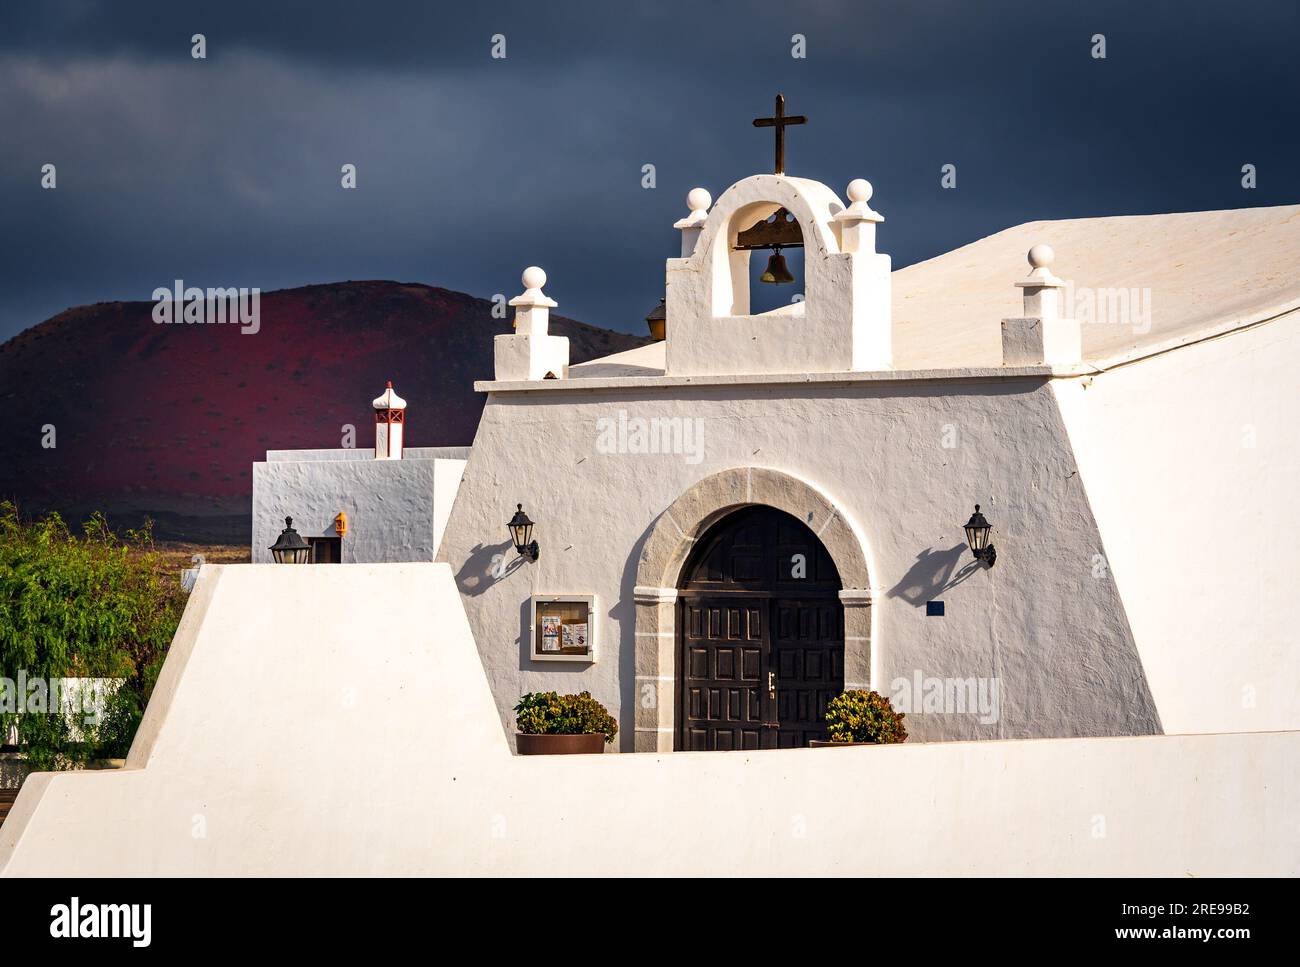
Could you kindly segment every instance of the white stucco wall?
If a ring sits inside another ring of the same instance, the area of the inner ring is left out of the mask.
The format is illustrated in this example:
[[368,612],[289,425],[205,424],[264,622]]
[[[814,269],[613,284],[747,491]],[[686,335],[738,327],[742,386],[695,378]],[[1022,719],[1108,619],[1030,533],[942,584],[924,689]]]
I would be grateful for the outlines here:
[[[427,563],[301,568],[260,565],[205,566],[123,771],[30,776],[0,834],[0,875],[215,875],[594,874],[770,876],[783,874],[1290,875],[1299,873],[1300,732],[957,743],[829,750],[526,758],[511,756],[449,567]],[[863,790],[879,791],[875,808],[863,809]]]
[[[1053,395],[1043,378],[949,380],[873,381],[824,385],[742,386],[494,392],[489,397],[439,555],[456,574],[504,724],[520,694],[532,690],[590,691],[616,712],[624,730],[620,748],[631,750],[636,686],[633,659],[635,577],[638,557],[655,518],[692,484],[724,468],[769,467],[807,481],[829,497],[862,536],[874,591],[872,685],[887,694],[895,678],[976,678],[999,682],[999,720],[982,724],[975,714],[909,714],[908,727],[917,739],[1142,734],[1161,730],[1114,584],[1091,577],[1091,557],[1100,540]],[[532,662],[520,639],[532,593],[596,593],[606,611],[595,665]],[[689,421],[703,433],[698,453],[602,453],[598,420],[618,420],[621,410],[630,418]],[[961,529],[977,502],[995,526],[996,566],[988,571],[973,562]],[[519,501],[534,519],[542,558],[534,565],[517,560],[504,526]],[[945,601],[946,617],[926,617],[925,603],[933,598]]]
[[1296,370],[1300,363],[1300,312],[1274,322],[1120,367],[1088,379],[1054,381],[1081,472],[1104,536],[1107,562],[1122,595],[1163,724],[1169,732],[1241,731],[1300,728],[1300,634],[1294,612],[1300,573],[1295,546],[1300,530],[1300,432]]
[[342,510],[348,517],[348,531],[341,543],[343,563],[358,563],[432,560],[451,509],[469,448],[408,448],[402,460],[375,460],[371,449],[269,451],[265,462],[253,463],[252,561],[270,562],[270,548],[284,527],[284,517],[291,516],[301,536],[334,536],[334,517]]

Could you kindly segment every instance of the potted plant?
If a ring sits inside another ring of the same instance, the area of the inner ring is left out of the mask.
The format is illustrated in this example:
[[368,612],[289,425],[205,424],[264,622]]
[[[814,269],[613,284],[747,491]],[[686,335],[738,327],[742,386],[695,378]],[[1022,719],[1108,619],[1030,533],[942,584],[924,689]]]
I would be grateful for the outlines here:
[[810,740],[809,747],[843,747],[855,745],[900,743],[906,740],[907,732],[902,722],[905,715],[894,710],[888,698],[872,690],[849,690],[838,696],[829,703],[826,715],[830,740]]
[[578,694],[560,695],[554,692],[524,694],[515,709],[517,733],[516,745],[519,755],[574,754],[602,753],[604,744],[612,743],[618,729],[617,723],[604,706],[585,691]]

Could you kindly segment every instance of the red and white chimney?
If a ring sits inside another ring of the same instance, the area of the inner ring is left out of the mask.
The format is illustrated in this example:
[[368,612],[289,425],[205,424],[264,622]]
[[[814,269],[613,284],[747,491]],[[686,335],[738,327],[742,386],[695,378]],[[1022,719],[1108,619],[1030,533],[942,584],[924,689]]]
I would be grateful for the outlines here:
[[373,401],[375,412],[375,459],[401,459],[403,454],[404,411],[407,403],[395,393],[389,380],[385,392]]

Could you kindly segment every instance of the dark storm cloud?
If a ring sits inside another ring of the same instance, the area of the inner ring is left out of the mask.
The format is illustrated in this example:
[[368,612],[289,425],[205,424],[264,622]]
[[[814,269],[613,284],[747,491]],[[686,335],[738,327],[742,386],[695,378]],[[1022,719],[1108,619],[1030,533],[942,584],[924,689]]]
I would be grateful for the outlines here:
[[[789,170],[835,186],[862,175],[876,183],[882,247],[904,265],[1028,219],[1300,202],[1296,178],[1299,17],[1294,4],[970,3],[540,3],[450,6],[426,3],[82,3],[9,4],[0,13],[0,207],[6,237],[0,273],[0,338],[72,304],[141,297],[179,277],[195,284],[279,287],[356,277],[423,281],[482,295],[515,294],[523,265],[543,264],[565,315],[636,331],[663,288],[663,257],[674,254],[686,190],[699,183],[714,192],[770,164],[770,134],[749,127],[779,89],[812,123],[790,134]],[[1239,170],[1245,162],[1259,166],[1259,189],[1242,191]],[[57,163],[59,188],[40,190],[40,165]],[[339,167],[358,165],[360,189],[339,188]],[[190,36],[206,34],[209,59],[190,59]],[[957,164],[958,189],[940,189],[939,168]],[[790,58],[791,34],[807,35],[808,59]],[[1108,59],[1089,57],[1090,36],[1106,34]],[[508,58],[488,57],[493,33],[507,35]],[[641,166],[657,165],[657,189],[641,189]]]

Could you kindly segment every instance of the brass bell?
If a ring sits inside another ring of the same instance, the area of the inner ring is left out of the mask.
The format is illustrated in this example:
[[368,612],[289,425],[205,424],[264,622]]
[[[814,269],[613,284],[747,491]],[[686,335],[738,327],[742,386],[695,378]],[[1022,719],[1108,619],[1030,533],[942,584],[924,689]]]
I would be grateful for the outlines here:
[[795,278],[789,271],[779,246],[773,248],[773,253],[769,258],[767,266],[760,278],[761,282],[771,284],[784,284],[796,282]]

